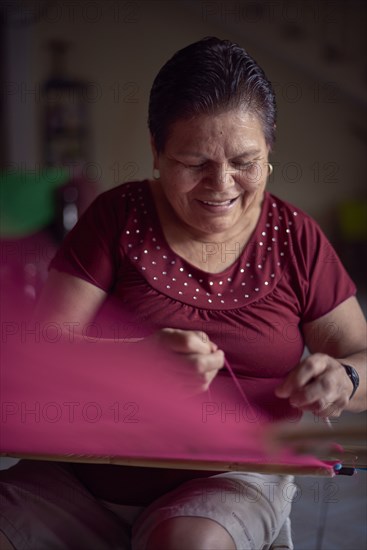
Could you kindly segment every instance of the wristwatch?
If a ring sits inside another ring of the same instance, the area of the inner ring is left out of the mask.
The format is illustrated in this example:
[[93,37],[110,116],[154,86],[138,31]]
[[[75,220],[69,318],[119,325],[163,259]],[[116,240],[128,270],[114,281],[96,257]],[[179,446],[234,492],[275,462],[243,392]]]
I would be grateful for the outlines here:
[[342,364],[341,364],[344,368],[353,385],[353,390],[349,398],[349,401],[353,397],[355,393],[359,386],[359,377],[358,373],[355,368],[351,367],[350,365]]

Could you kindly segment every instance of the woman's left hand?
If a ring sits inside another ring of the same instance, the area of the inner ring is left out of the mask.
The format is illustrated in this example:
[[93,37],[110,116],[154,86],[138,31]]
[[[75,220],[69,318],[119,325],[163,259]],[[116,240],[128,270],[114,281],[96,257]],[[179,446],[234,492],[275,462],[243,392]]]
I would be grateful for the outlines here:
[[291,405],[304,411],[311,411],[322,417],[339,417],[342,412],[347,406],[353,389],[353,385],[340,362],[326,354],[322,353],[315,353],[304,359],[298,366],[294,368],[280,386],[276,389],[275,394],[281,398],[289,398]]

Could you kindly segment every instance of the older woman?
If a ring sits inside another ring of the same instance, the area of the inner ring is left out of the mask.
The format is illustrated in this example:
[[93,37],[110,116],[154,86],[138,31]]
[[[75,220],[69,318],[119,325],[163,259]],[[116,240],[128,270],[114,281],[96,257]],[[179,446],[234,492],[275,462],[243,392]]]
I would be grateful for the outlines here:
[[[56,258],[52,261],[50,275],[38,307],[38,318],[81,327],[95,317],[108,301],[130,320],[128,337],[151,337],[183,359],[181,377],[190,395],[234,384],[224,365],[226,357],[253,408],[265,419],[283,419],[308,409],[323,417],[338,416],[345,410],[356,412],[366,409],[365,374],[365,321],[354,295],[356,290],[330,245],[315,222],[302,211],[264,191],[272,168],[267,159],[274,143],[276,109],[273,88],[256,62],[239,45],[209,37],[178,51],[159,72],[152,87],[149,109],[149,124],[154,162],[154,179],[125,184],[100,195],[66,239]],[[48,497],[53,503],[52,513],[47,511],[47,502],[33,506],[27,522],[37,521],[38,533],[47,522],[46,548],[124,548],[122,526],[132,522],[132,549],[228,549],[292,548],[288,519],[290,505],[282,493],[289,477],[223,473],[219,474],[126,468],[110,471],[106,467],[46,465],[41,472],[36,463],[22,463],[4,475],[12,478],[14,486],[28,468],[36,480],[53,476],[54,488]],[[17,540],[37,541],[37,537],[27,525],[27,536],[8,527],[16,522],[10,499],[5,503],[2,530],[18,549]],[[57,482],[79,486],[80,499],[67,511],[58,495]],[[259,498],[237,499],[238,493],[255,487],[263,487]],[[75,527],[62,536],[56,527],[59,520]],[[310,354],[301,361],[305,343]],[[269,484],[276,488],[269,496]]]

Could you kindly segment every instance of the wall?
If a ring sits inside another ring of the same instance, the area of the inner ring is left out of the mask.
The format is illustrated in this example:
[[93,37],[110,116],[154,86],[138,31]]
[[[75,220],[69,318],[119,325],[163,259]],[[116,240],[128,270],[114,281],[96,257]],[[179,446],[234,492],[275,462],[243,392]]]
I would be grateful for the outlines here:
[[[40,133],[40,119],[42,108],[38,85],[48,77],[49,59],[45,45],[50,39],[59,38],[74,44],[68,59],[69,74],[91,82],[89,102],[93,135],[93,162],[88,175],[97,179],[101,190],[125,180],[151,176],[151,160],[146,122],[149,91],[153,79],[160,66],[179,48],[206,35],[212,34],[238,41],[259,61],[274,84],[279,99],[278,136],[273,158],[275,169],[268,188],[305,209],[319,220],[327,232],[331,233],[335,206],[343,199],[362,196],[364,192],[366,167],[364,155],[366,130],[365,107],[365,87],[357,85],[351,90],[339,86],[340,75],[325,74],[319,51],[313,46],[315,36],[303,43],[287,41],[279,31],[290,20],[299,24],[300,16],[283,10],[287,2],[228,2],[147,0],[139,1],[94,1],[54,0],[46,13],[41,10],[45,3],[28,0],[26,18],[25,3],[18,2],[19,10],[28,23],[21,25],[8,25],[8,84],[10,162],[31,167],[41,162]],[[307,13],[306,30],[322,26],[324,15]],[[268,8],[259,19],[249,8],[254,3]],[[336,3],[334,16],[338,30],[344,12],[336,10],[340,3]],[[28,91],[34,89],[35,93],[24,93],[23,84]],[[357,40],[354,48],[360,48]]]

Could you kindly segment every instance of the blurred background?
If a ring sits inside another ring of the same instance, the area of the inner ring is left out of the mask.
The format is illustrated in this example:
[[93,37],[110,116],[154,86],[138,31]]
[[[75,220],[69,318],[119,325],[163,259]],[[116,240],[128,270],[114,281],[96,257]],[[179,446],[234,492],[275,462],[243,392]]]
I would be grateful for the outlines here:
[[97,193],[125,181],[151,177],[152,167],[147,126],[147,110],[150,87],[159,68],[178,49],[207,35],[215,35],[238,42],[258,61],[273,84],[278,100],[277,142],[272,157],[274,172],[269,183],[269,190],[304,209],[318,221],[338,251],[359,287],[361,299],[364,293],[367,221],[366,190],[367,92],[366,41],[366,2],[353,1],[273,0],[263,1],[171,0],[105,0],[1,0],[1,125],[0,130],[1,148],[2,238],[26,237],[52,223],[52,236],[58,241],[72,227],[80,213]]
[[[278,100],[277,141],[272,156],[274,172],[269,181],[270,191],[302,208],[317,220],[337,250],[359,289],[358,297],[365,311],[367,238],[366,157],[367,125],[366,2],[351,0],[324,1],[294,0],[245,1],[241,0],[131,0],[0,0],[0,79],[1,91],[0,116],[0,190],[1,288],[15,287],[19,299],[32,305],[47,275],[47,266],[61,240],[96,194],[123,182],[153,176],[147,124],[147,110],[150,87],[158,70],[177,50],[205,36],[212,35],[238,42],[258,61],[273,84]],[[345,508],[337,509],[335,522],[326,519],[324,496],[332,493],[326,488],[317,501],[311,480],[294,509],[298,549],[331,548],[361,549],[366,543],[365,529],[359,528],[358,517],[366,514],[365,480],[361,483],[340,479],[337,491],[338,505],[345,503],[355,519],[347,543],[344,539]]]

